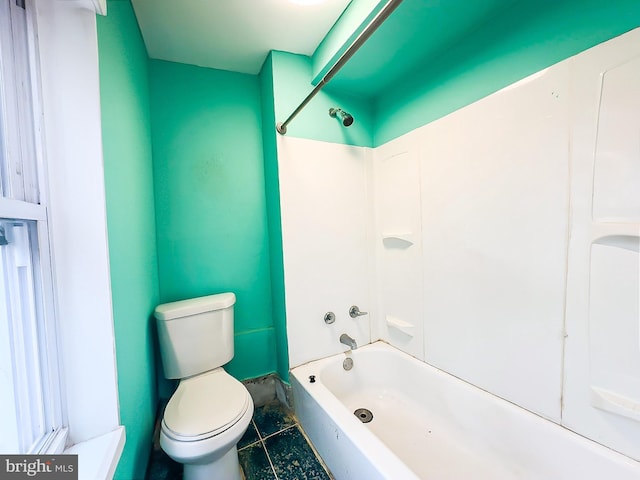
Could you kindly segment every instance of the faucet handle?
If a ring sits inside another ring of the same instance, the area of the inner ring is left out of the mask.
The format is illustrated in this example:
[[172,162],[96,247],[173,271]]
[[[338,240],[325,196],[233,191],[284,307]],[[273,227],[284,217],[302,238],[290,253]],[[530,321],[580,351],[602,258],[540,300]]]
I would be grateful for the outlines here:
[[349,314],[351,318],[354,318],[368,314],[368,312],[364,312],[359,310],[358,306],[354,305],[352,306],[351,306],[349,310]]
[[324,322],[327,324],[333,324],[335,321],[335,315],[333,312],[329,311],[324,316]]

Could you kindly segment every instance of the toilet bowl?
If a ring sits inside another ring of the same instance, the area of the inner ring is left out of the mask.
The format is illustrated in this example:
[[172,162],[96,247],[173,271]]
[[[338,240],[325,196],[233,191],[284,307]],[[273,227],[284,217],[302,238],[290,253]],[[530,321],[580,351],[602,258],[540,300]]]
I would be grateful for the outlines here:
[[241,480],[242,475],[238,460],[236,445],[247,429],[254,411],[253,400],[244,385],[226,372],[221,366],[233,358],[233,306],[236,298],[232,292],[165,304],[156,307],[155,313],[165,376],[171,379],[180,379],[178,386],[165,408],[161,425],[160,446],[174,460],[184,464],[183,480]]
[[212,371],[183,380],[167,405],[161,425],[160,442],[162,448],[171,458],[184,465],[184,478],[191,480],[218,479],[241,480],[241,475],[237,457],[236,445],[246,430],[252,418],[254,406],[248,391],[241,383],[229,375],[221,367]]

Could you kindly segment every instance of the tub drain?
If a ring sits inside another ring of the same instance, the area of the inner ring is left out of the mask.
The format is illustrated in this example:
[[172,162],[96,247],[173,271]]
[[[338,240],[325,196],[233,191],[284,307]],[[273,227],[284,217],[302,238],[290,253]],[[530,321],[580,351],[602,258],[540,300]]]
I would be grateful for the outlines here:
[[364,423],[368,423],[372,421],[373,419],[373,415],[371,411],[365,408],[359,408],[354,411],[354,415],[362,422]]

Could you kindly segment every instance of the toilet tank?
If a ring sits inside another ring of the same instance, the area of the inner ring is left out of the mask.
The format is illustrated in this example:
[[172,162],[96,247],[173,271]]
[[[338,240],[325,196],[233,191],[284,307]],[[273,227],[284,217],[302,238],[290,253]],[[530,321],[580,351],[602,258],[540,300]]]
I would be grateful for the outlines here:
[[224,293],[158,305],[154,313],[156,320],[162,360],[165,377],[171,379],[179,379],[195,375],[221,366],[232,360],[234,353],[234,305],[236,299],[234,293]]

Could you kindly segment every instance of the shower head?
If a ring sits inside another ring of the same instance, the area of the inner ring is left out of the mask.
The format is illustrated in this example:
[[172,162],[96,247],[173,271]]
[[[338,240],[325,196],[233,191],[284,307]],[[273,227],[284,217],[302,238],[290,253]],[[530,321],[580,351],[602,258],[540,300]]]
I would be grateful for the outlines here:
[[329,114],[331,117],[335,117],[339,116],[344,126],[347,127],[353,124],[354,120],[352,115],[339,108],[329,108]]

